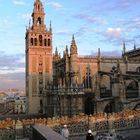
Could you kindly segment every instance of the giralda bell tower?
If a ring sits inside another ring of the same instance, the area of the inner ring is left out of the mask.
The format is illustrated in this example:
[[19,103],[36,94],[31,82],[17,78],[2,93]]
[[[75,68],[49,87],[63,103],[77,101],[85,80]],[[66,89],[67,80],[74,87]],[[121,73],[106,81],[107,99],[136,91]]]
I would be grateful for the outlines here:
[[26,31],[26,35],[25,39],[26,43],[26,92],[28,100],[28,106],[27,113],[42,113],[43,109],[43,97],[42,93],[44,88],[45,88],[52,77],[52,33],[51,22],[49,28],[46,28],[45,24],[44,23],[44,19],[45,15],[43,5],[41,1],[42,0],[35,0],[34,5],[34,7],[32,15],[32,25],[29,25],[29,26]]

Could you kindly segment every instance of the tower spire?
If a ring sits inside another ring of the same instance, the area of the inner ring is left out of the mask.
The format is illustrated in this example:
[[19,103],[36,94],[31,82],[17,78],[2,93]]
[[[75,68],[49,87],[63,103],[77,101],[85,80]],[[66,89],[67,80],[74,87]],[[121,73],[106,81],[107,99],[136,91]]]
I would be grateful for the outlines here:
[[43,5],[41,1],[42,0],[36,0],[34,4],[34,7],[32,15],[33,25],[35,27],[44,27],[45,26],[44,23],[44,17],[45,15]]

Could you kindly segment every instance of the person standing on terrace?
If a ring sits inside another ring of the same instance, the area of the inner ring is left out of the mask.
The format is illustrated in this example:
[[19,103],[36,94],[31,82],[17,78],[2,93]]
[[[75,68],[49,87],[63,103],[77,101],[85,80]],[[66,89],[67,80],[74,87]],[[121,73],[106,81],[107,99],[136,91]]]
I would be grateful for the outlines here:
[[91,130],[88,130],[88,132],[86,136],[86,140],[94,140],[94,137]]
[[64,124],[61,134],[64,138],[68,140],[69,136],[69,131],[66,124],[65,126]]

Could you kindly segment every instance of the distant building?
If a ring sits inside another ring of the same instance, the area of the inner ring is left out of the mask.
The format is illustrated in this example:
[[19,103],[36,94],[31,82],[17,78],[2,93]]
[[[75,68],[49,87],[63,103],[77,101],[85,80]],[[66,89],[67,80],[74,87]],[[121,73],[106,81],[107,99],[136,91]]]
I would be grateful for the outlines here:
[[52,56],[52,31],[51,24],[48,30],[44,24],[44,12],[42,3],[40,0],[36,0],[34,6],[34,10],[32,15],[33,21],[33,25],[28,27],[26,34],[26,86],[28,102],[28,113],[43,113],[49,116],[71,116],[81,114],[79,113],[91,114],[99,112],[115,112],[124,110],[129,109],[135,109],[140,107],[140,49],[134,45],[134,49],[130,51],[126,52],[126,47],[124,42],[123,46],[123,50],[122,57],[105,57],[101,56],[100,49],[98,49],[98,56],[80,56],[78,53],[78,49],[74,35],[73,34],[70,48],[70,52],[67,45],[62,57],[60,55],[57,49]]
[[26,113],[27,105],[27,98],[25,97],[17,97],[16,99],[15,97],[14,104],[14,113],[17,114],[25,114]]

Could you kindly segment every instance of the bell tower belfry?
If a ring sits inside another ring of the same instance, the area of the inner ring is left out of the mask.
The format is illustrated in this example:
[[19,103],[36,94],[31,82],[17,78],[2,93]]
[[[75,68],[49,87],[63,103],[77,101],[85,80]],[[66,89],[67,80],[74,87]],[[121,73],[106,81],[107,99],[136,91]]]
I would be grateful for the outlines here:
[[34,5],[34,7],[32,15],[32,25],[28,25],[30,26],[26,29],[26,35],[25,39],[26,45],[26,92],[28,101],[28,106],[27,113],[42,113],[43,109],[43,90],[52,79],[52,33],[51,22],[49,28],[46,28],[45,24],[44,23],[44,19],[45,15],[43,5],[41,1],[42,0],[35,0]]

